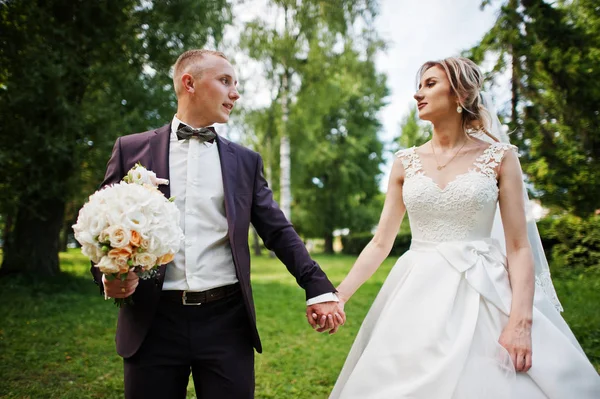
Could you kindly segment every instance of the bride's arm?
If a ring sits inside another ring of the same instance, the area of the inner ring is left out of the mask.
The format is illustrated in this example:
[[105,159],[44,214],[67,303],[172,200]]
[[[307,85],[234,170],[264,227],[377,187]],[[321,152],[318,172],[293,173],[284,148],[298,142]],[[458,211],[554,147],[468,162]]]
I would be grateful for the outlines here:
[[348,301],[350,298],[363,283],[370,278],[390,252],[400,227],[405,211],[405,207],[402,196],[402,189],[404,178],[404,169],[400,158],[396,158],[393,165],[388,184],[388,188],[384,205],[376,233],[373,238],[361,252],[355,263],[347,276],[337,288],[337,294],[342,304]]
[[510,282],[512,290],[512,303],[510,312],[509,321],[500,338],[500,342],[509,352],[513,358],[513,362],[517,371],[527,371],[531,366],[531,331],[534,289],[534,263],[530,244],[528,240],[526,222],[522,172],[517,156],[514,151],[507,151],[500,168],[499,175],[499,203],[506,241],[507,259]]

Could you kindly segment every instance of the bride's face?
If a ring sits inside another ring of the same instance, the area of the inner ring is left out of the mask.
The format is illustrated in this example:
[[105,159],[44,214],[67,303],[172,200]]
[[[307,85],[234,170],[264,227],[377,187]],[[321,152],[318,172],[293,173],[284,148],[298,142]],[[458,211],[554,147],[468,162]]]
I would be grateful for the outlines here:
[[439,66],[433,66],[426,71],[421,78],[418,90],[414,97],[417,102],[419,118],[423,120],[434,122],[452,115],[458,115],[456,111],[457,105],[457,99],[453,92],[447,76],[444,70]]

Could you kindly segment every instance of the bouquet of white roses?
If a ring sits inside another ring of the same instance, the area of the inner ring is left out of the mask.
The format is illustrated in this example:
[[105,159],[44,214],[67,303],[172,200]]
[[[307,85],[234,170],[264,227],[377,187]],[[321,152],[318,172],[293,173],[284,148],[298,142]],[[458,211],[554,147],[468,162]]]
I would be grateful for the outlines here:
[[[127,174],[121,183],[108,186],[94,193],[80,211],[76,223],[73,227],[76,240],[82,245],[82,251],[108,279],[120,278],[125,279],[128,272],[132,269],[142,279],[155,277],[158,266],[170,262],[178,250],[183,239],[183,233],[179,225],[180,214],[174,203],[165,197],[157,188],[159,184],[168,184],[168,180],[157,178],[154,173],[137,164]],[[121,307],[124,301],[115,299],[117,305]]]

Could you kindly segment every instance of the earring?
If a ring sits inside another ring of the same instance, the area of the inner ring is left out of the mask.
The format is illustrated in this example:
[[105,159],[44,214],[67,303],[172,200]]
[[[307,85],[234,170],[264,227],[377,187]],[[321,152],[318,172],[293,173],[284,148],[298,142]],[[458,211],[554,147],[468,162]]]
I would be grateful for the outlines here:
[[458,114],[462,113],[463,109],[459,104],[456,109],[457,113],[460,113]]

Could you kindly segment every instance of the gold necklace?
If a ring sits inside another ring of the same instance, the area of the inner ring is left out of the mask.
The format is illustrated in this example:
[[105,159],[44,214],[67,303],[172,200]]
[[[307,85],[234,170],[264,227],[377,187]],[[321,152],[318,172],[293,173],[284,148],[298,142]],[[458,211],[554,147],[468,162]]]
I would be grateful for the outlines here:
[[464,141],[462,145],[459,149],[450,160],[443,165],[440,165],[437,159],[436,152],[435,154],[435,149],[433,144],[433,140],[430,141],[435,161],[438,166],[437,165],[437,170],[441,170],[446,167],[449,163],[453,161],[454,159],[462,149],[466,143],[466,140]]

